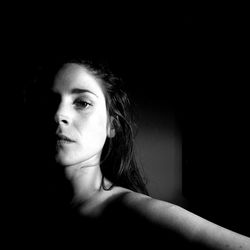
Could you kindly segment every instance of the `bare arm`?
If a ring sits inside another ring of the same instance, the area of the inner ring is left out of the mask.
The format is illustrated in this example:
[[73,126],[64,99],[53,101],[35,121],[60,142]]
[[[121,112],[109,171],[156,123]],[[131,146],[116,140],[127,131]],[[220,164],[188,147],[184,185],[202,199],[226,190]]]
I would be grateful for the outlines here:
[[209,249],[222,249],[220,250],[229,249],[242,249],[250,250],[250,238],[227,229],[220,226],[190,212],[180,207],[167,202],[154,199],[143,195],[139,195],[134,193],[131,193],[126,196],[125,201],[127,205],[134,209],[148,220],[155,224],[167,229],[173,231],[182,237],[195,244],[203,246]]

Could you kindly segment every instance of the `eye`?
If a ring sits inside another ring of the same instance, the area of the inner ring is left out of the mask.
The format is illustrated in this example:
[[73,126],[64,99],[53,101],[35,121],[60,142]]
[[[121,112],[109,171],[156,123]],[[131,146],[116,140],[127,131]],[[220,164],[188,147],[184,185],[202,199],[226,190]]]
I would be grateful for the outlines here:
[[91,104],[88,102],[84,100],[80,99],[76,99],[74,102],[75,107],[78,109],[84,109],[88,108]]

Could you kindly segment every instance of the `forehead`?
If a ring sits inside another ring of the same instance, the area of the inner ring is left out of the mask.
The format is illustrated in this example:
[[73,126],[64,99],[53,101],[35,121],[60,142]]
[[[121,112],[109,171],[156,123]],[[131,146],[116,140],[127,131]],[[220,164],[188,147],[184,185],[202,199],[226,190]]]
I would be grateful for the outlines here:
[[68,63],[70,64],[65,64],[58,72],[55,77],[54,82],[52,86],[52,89],[54,92],[65,93],[69,92],[73,89],[84,89],[92,91],[99,96],[99,95],[103,94],[103,93],[100,80],[90,73],[83,65],[79,65],[74,63]]

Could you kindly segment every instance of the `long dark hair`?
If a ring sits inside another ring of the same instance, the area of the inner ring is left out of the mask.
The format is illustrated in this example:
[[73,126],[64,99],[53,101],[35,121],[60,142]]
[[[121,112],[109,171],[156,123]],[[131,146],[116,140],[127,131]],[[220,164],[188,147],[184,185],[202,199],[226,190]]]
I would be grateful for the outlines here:
[[39,85],[40,90],[47,87],[47,84],[51,84],[55,75],[62,66],[67,63],[73,63],[81,65],[99,80],[105,96],[108,115],[111,122],[111,125],[115,132],[115,136],[111,138],[107,138],[102,152],[100,165],[103,176],[102,185],[104,189],[108,189],[104,183],[104,176],[114,184],[110,188],[114,186],[119,186],[148,195],[145,178],[142,172],[142,167],[137,162],[135,151],[135,145],[136,125],[134,117],[134,110],[126,91],[124,82],[112,72],[111,72],[109,63],[102,58],[98,57],[88,57],[83,59],[80,57],[66,57],[57,57],[52,60],[46,62],[39,67],[38,73],[36,73],[35,86]]

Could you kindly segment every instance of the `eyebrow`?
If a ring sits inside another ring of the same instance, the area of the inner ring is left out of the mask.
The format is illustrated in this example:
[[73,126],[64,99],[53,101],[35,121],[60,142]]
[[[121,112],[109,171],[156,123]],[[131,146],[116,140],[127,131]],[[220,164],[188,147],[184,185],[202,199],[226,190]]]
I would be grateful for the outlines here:
[[89,93],[95,95],[97,97],[98,97],[95,93],[87,89],[74,88],[71,90],[71,94],[76,94]]

